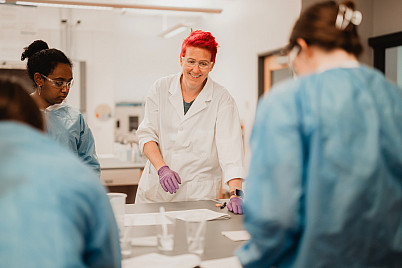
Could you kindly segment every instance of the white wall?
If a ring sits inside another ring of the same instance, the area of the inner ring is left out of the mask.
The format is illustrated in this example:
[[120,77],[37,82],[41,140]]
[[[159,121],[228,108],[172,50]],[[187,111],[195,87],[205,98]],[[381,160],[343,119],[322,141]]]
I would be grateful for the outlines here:
[[392,33],[402,31],[402,21],[401,17],[402,13],[402,0],[373,0],[373,36],[378,36]]
[[[162,31],[162,15],[154,12],[131,12],[75,10],[69,11],[52,8],[28,8],[0,5],[0,60],[19,60],[23,48],[36,39],[44,39],[52,47],[66,49],[61,18],[67,18],[70,24],[71,38],[70,58],[87,61],[87,113],[88,122],[94,134],[98,153],[112,153],[114,121],[110,120],[105,122],[98,121],[95,117],[94,110],[99,104],[108,104],[113,108],[115,101],[143,100],[150,86],[157,78],[180,71],[179,56],[182,41],[187,36],[188,32],[180,34],[170,39],[162,39],[156,35]],[[173,12],[166,12],[168,26],[184,21],[189,22],[194,29],[200,29],[213,32],[219,44],[217,61],[211,76],[230,91],[237,102],[248,140],[252,125],[257,102],[257,62],[258,54],[279,48],[285,45],[292,26],[300,11],[301,0],[217,0],[213,3],[224,9],[221,14],[204,15]],[[79,20],[80,24],[75,23]]]
[[20,57],[24,47],[28,45],[36,38],[42,38],[55,46],[60,46],[60,28],[58,23],[59,19],[59,14],[58,10],[54,10],[47,15],[46,16],[46,20],[41,19],[42,12],[39,9],[30,7],[20,7],[9,5],[0,5],[0,60],[20,61]]
[[111,153],[114,139],[114,120],[102,121],[95,118],[95,110],[98,105],[107,104],[113,111],[115,100],[115,74],[116,58],[115,54],[117,49],[115,37],[115,16],[114,12],[102,11],[91,11],[75,10],[71,19],[72,23],[80,19],[81,23],[73,30],[73,49],[72,53],[74,57],[80,60],[86,61],[87,87],[87,121],[94,135],[97,153],[100,154]]

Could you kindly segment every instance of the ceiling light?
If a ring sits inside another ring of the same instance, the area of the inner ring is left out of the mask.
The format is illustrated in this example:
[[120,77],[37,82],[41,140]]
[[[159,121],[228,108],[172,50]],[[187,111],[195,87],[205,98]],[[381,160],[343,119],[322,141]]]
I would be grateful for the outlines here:
[[23,1],[18,1],[14,2],[18,5],[31,6],[51,7],[64,8],[71,8],[82,9],[101,10],[113,10],[113,7],[97,6],[78,5],[70,4],[47,3],[45,3],[33,2]]
[[125,8],[130,9],[140,9],[151,10],[174,11],[192,12],[211,13],[221,13],[223,9],[207,8],[188,7],[176,6],[166,6],[146,5],[138,4],[116,3],[93,2],[85,1],[51,0],[36,0],[20,1],[4,0],[0,0],[0,3],[23,5],[36,6],[49,6],[53,7],[74,8],[97,9],[114,9],[112,8],[123,9]]

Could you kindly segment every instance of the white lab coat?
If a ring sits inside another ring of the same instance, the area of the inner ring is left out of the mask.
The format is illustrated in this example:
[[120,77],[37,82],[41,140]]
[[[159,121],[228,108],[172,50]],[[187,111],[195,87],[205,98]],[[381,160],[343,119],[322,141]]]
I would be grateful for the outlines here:
[[159,177],[156,170],[148,159],[139,183],[136,199],[136,203],[202,200],[214,199],[218,197],[221,184],[221,167],[223,171],[225,184],[233,178],[245,178],[243,144],[240,122],[236,103],[227,90],[209,78],[204,87],[193,103],[185,116],[180,83],[181,73],[158,79],[152,87],[146,101],[144,119],[140,125],[137,132],[140,148],[143,152],[144,144],[150,141],[155,141],[158,145],[164,160],[170,168],[178,173],[182,181],[176,194],[171,194],[164,191],[159,182]]

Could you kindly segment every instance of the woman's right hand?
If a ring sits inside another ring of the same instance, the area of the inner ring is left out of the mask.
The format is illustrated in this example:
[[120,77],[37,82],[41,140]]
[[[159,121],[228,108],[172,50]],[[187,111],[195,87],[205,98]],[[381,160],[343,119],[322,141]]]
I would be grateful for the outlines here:
[[166,165],[164,166],[163,166],[158,170],[159,180],[162,187],[165,191],[165,192],[169,192],[171,194],[176,193],[176,192],[179,188],[179,184],[181,184],[181,180],[177,172],[176,172],[172,170]]

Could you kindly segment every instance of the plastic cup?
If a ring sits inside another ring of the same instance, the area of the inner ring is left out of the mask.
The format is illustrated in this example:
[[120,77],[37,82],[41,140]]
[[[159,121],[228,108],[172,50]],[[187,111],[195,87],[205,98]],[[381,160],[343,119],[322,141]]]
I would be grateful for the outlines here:
[[160,251],[172,251],[174,248],[174,237],[176,221],[174,218],[166,217],[166,216],[162,214],[158,214],[157,217],[158,217],[157,221],[156,230],[157,242],[157,246]]
[[205,219],[200,221],[186,221],[185,224],[186,231],[187,241],[188,252],[197,254],[198,255],[202,255],[204,252],[205,239],[206,229],[206,223]]
[[119,234],[120,238],[122,238],[124,234],[124,223],[125,207],[126,199],[127,195],[123,193],[107,193],[108,196],[112,207],[113,211],[119,230]]

